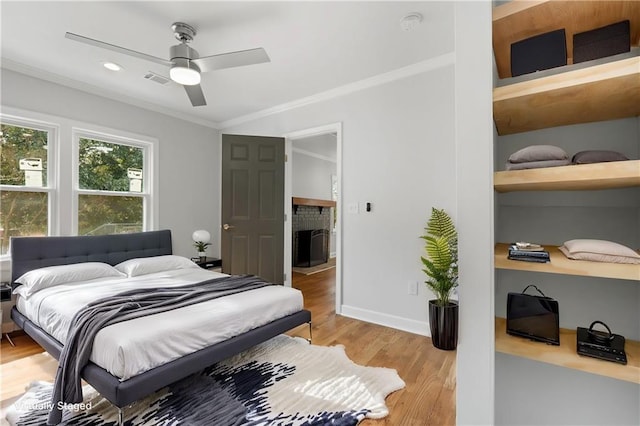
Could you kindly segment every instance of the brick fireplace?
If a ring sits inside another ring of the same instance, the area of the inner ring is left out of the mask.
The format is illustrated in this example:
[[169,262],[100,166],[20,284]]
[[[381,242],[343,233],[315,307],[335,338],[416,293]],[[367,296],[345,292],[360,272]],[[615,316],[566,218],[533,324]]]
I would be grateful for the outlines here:
[[[302,267],[309,267],[328,262],[329,257],[330,231],[332,222],[331,209],[335,202],[324,200],[317,200],[294,198],[292,224],[292,260],[293,266]],[[309,204],[296,204],[296,200],[306,200],[304,202]]]

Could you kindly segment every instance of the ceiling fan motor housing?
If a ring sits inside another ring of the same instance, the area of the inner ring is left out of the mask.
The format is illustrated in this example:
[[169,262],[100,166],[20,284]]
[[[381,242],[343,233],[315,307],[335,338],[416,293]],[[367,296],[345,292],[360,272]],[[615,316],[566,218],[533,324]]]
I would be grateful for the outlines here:
[[197,59],[200,57],[197,51],[186,44],[185,43],[176,45],[170,47],[170,57],[172,61],[174,61],[179,58],[190,60]]
[[196,50],[191,48],[187,44],[183,43],[171,47],[170,52],[171,62],[174,64],[171,66],[170,75],[171,79],[180,84],[185,85],[196,85],[200,83],[200,67],[191,60],[200,58]]
[[174,64],[172,68],[179,67],[193,69],[200,73],[200,69],[196,64],[191,61],[194,59],[198,59],[199,57],[198,52],[194,49],[185,44],[178,44],[180,45],[170,46],[170,54],[171,60]]

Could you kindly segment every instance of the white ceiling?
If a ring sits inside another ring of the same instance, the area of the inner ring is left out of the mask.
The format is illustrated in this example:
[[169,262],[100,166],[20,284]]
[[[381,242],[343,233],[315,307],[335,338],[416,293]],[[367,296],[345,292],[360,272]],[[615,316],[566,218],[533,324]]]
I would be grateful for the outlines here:
[[[3,67],[72,85],[79,88],[140,104],[212,125],[303,98],[429,59],[453,51],[453,2],[270,2],[210,1],[188,2],[163,1],[147,2],[55,2],[9,1],[1,0],[0,4],[1,24],[1,54]],[[208,105],[203,107],[192,107],[182,87],[174,83],[163,86],[142,78],[149,70],[168,77],[168,68],[151,62],[69,40],[63,36],[67,31],[159,57],[169,59],[169,46],[177,44],[170,27],[176,20],[195,26],[198,33],[191,45],[203,56],[258,47],[264,47],[272,62],[203,73],[202,86]],[[403,31],[399,24],[402,17],[411,12],[420,12],[424,17],[423,22],[410,32]],[[124,71],[115,73],[102,68],[103,61],[112,61],[124,66]]]

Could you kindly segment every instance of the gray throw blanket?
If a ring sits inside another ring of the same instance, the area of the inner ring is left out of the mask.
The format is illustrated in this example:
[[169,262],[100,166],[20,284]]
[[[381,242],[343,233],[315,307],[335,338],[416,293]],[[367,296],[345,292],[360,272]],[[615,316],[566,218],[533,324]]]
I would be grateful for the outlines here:
[[52,405],[47,424],[56,425],[62,421],[62,408],[65,403],[80,403],[83,399],[81,381],[81,372],[88,363],[96,334],[103,328],[123,321],[167,311],[225,296],[271,285],[260,278],[250,275],[217,278],[185,286],[132,290],[92,302],[75,314],[70,324],[66,343],[62,350],[56,375],[52,397]]

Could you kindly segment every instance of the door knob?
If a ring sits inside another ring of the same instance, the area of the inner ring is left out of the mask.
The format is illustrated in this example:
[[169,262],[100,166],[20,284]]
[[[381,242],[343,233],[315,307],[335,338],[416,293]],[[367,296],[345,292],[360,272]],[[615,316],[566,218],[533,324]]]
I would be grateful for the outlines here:
[[225,223],[223,226],[223,229],[226,230],[232,229],[236,227],[232,225],[230,225]]

